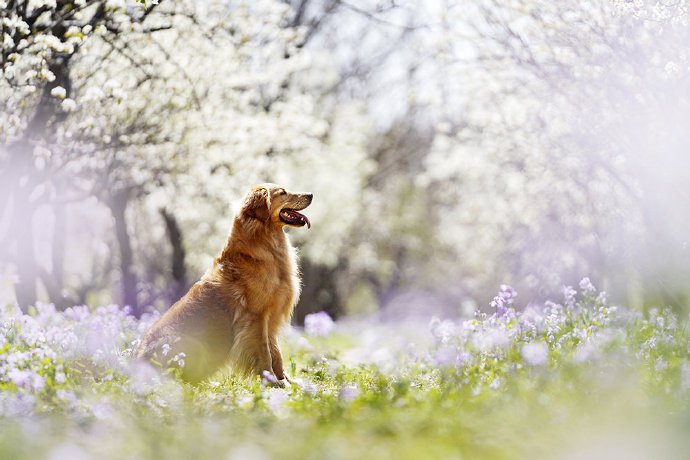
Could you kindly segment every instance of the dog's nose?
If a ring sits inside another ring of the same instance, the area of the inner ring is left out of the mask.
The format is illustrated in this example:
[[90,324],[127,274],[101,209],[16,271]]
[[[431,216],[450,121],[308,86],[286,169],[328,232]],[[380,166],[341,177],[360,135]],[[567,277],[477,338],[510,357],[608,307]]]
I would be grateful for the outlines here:
[[311,193],[307,194],[306,195],[309,201],[309,203],[311,203],[313,199],[313,194]]

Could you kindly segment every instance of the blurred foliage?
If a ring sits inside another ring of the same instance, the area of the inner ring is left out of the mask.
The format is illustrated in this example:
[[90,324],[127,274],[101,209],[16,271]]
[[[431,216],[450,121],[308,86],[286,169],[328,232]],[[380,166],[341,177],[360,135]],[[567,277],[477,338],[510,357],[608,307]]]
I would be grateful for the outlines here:
[[230,230],[231,206],[254,183],[270,181],[313,192],[317,196],[309,212],[315,228],[292,235],[305,261],[305,290],[296,318],[324,308],[336,316],[354,310],[427,308],[417,297],[436,297],[435,304],[488,299],[495,284],[510,280],[531,300],[541,300],[587,272],[601,278],[613,297],[637,308],[658,300],[688,311],[688,223],[687,158],[689,2],[662,3],[597,0],[572,3],[527,0],[426,2],[418,0],[367,2],[332,0],[135,1],[2,1],[0,105],[0,269],[18,277],[16,300],[25,309],[40,299],[64,308],[74,304],[118,301],[138,315],[150,308],[166,309],[208,266]]

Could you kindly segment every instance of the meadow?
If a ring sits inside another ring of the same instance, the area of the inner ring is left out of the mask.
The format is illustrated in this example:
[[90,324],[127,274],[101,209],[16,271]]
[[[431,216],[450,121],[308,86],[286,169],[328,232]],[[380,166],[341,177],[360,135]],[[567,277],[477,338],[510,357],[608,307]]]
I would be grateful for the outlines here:
[[11,305],[3,309],[0,326],[0,459],[169,458],[285,459],[552,458],[574,459],[619,458],[688,458],[690,419],[690,351],[686,317],[679,317],[669,309],[649,309],[645,314],[607,303],[606,295],[585,278],[576,289],[565,286],[562,299],[540,305],[520,305],[516,291],[504,284],[490,305],[468,318],[384,322],[373,317],[334,322],[324,312],[307,316],[304,327],[287,330],[282,338],[293,384],[281,389],[265,379],[241,380],[225,372],[198,386],[186,385],[175,376],[185,357],[172,355],[163,370],[132,361],[129,356],[137,339],[158,314],[147,314],[138,320],[116,305],[93,308],[78,305],[59,312],[52,305],[40,304],[24,315]]
[[[165,459],[690,459],[690,284],[690,91],[690,0],[588,0],[581,2],[531,0],[0,0],[0,460]],[[142,333],[215,263],[249,188],[267,182],[314,196],[306,212],[314,227],[287,231],[298,253],[303,290],[281,343],[291,384],[281,388],[266,375],[244,380],[227,370],[194,387],[178,378],[189,357],[169,352],[156,367],[131,359]]]

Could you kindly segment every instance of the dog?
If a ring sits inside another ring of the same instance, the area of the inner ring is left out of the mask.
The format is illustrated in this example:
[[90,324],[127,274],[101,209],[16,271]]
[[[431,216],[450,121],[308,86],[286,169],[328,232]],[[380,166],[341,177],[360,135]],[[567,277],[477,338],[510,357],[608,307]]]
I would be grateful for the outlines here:
[[277,337],[281,328],[289,322],[301,290],[296,251],[285,232],[285,227],[312,227],[309,219],[299,212],[311,204],[314,195],[307,193],[292,193],[275,184],[261,184],[250,190],[234,220],[227,243],[211,269],[144,334],[134,353],[135,358],[163,363],[176,356],[183,356],[182,377],[192,383],[198,383],[228,364],[243,376],[264,375],[269,380],[284,385],[287,378]]

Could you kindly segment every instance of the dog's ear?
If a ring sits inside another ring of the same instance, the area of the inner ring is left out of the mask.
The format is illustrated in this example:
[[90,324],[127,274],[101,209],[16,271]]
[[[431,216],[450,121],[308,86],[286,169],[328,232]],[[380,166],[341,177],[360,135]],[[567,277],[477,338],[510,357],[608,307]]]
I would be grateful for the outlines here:
[[248,216],[265,222],[269,220],[270,216],[270,194],[267,188],[263,187],[254,189],[252,192],[251,191],[245,200],[243,207],[243,212]]

